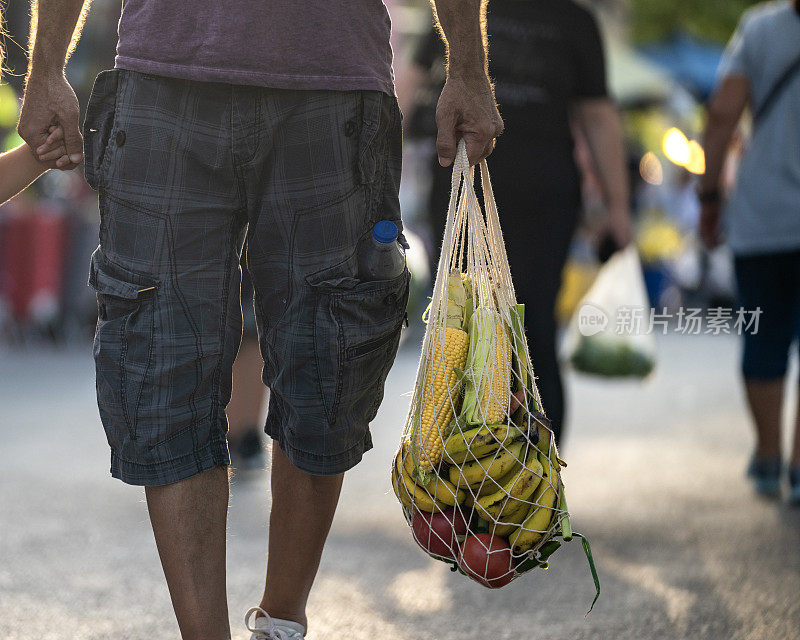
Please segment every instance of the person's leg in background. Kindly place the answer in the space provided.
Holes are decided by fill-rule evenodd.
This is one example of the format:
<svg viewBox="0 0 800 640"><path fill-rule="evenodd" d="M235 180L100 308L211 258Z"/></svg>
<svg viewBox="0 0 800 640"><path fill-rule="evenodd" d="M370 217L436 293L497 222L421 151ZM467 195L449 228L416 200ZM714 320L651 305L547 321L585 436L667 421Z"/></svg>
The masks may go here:
<svg viewBox="0 0 800 640"><path fill-rule="evenodd" d="M562 279L562 274L571 241L579 219L579 208L565 208L549 201L539 200L537 208L526 196L515 201L521 212L528 212L526 225L520 214L516 215L512 233L505 233L505 238L518 301L525 304L525 320L533 369L545 412L551 421L557 444L561 445L564 437L566 413L562 378L558 358L558 327L555 315L556 302Z"/></svg>
<svg viewBox="0 0 800 640"><path fill-rule="evenodd" d="M226 410L229 424L228 439L230 453L233 467L245 469L260 469L264 465L262 439L262 413L267 395L262 380L263 361L260 350L253 301L253 288L246 265L242 259L242 273L241 302L243 314L243 332L241 344L233 368L233 382L231 399Z"/></svg>
<svg viewBox="0 0 800 640"><path fill-rule="evenodd" d="M794 505L800 505L800 408L796 414L795 421L794 431L790 455L788 461L789 489L789 502ZM798 353L800 356L800 339L798 339Z"/></svg>
<svg viewBox="0 0 800 640"><path fill-rule="evenodd" d="M795 427L791 453L789 459L789 480L790 486L789 503L796 505L800 505L800 410L798 410L798 414L795 419ZM798 346L800 352L800 340Z"/></svg>
<svg viewBox="0 0 800 640"><path fill-rule="evenodd" d="M789 503L795 505L800 505L800 409L799 407L795 419L794 431L790 454L788 460L789 492ZM800 289L796 294L794 313L794 334L797 341L797 347L798 355L800 355ZM797 276L798 290L800 287L800 252L794 252L795 269Z"/></svg>
<svg viewBox="0 0 800 640"><path fill-rule="evenodd" d="M760 374L751 372L745 376L744 380L747 401L750 409L756 430L756 439L755 458L760 461L767 461L781 458L781 422L785 377L781 375L771 376L767 378L756 377Z"/></svg>
<svg viewBox="0 0 800 640"><path fill-rule="evenodd" d="M774 497L780 493L781 461L781 419L789 348L793 338L796 301L796 280L790 254L770 254L754 256L736 256L735 267L740 306L749 311L761 310L757 332L746 331L743 338L742 372L748 404L756 431L756 446L748 468L748 474L757 493Z"/></svg>

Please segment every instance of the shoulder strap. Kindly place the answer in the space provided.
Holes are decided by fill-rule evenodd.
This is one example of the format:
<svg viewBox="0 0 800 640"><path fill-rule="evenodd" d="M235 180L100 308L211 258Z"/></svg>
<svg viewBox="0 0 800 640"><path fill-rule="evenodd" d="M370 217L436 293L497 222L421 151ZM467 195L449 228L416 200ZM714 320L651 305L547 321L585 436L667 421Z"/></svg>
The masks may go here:
<svg viewBox="0 0 800 640"><path fill-rule="evenodd" d="M756 123L762 120L775 104L786 86L800 70L800 54L789 66L775 83L754 114L754 120Z"/></svg>

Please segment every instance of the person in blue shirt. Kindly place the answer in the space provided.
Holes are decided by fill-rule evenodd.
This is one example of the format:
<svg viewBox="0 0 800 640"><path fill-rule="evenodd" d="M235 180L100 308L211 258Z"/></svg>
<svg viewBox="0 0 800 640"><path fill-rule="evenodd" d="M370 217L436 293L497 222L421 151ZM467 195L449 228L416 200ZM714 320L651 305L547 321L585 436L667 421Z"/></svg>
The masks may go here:
<svg viewBox="0 0 800 640"><path fill-rule="evenodd" d="M735 268L741 306L750 311L760 310L759 325L745 332L742 368L748 402L755 422L757 441L748 472L758 493L775 496L780 493L782 467L780 425L789 347L800 334L800 1L780 0L759 5L745 12L721 62L719 85L709 105L709 117L705 135L706 171L700 186L701 213L700 234L709 247L720 243L724 231L735 258ZM723 208L721 199L720 182L727 149L742 113L748 106L753 116L753 135L744 154L733 189ZM800 505L800 422L799 418L789 462L790 501Z"/></svg>

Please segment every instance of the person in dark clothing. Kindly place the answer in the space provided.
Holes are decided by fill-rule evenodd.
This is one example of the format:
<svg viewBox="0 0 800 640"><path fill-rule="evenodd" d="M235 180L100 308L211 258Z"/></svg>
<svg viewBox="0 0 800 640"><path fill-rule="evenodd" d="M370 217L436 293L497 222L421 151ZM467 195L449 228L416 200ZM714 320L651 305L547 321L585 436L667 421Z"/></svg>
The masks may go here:
<svg viewBox="0 0 800 640"><path fill-rule="evenodd" d="M630 242L631 230L628 181L620 117L607 92L603 48L597 24L590 11L572 0L494 0L486 27L492 44L490 71L495 83L496 98L503 111L505 134L489 162L518 301L526 303L526 321L534 369L546 413L553 423L557 439L563 437L564 399L556 352L557 327L554 310L570 242L579 221L581 206L581 178L574 156L574 127L585 137L604 188L608 213L608 233L619 248ZM406 132L409 137L429 136L435 129L435 101L425 101L424 96L435 96L434 86L444 81L443 52L438 35L432 30L420 43L400 98L404 101L420 94L424 97L415 105L405 105L409 116ZM450 171L434 165L430 209L435 238L442 238L450 189Z"/></svg>

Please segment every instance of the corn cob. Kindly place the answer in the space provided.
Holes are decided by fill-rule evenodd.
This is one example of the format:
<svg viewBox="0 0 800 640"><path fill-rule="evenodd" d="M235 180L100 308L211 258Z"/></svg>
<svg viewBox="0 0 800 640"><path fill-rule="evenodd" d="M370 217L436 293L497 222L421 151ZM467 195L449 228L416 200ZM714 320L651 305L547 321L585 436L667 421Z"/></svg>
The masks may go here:
<svg viewBox="0 0 800 640"><path fill-rule="evenodd" d="M412 428L412 451L418 477L425 483L425 474L436 466L441 460L447 428L456 410L455 404L459 397L460 381L467 357L469 338L463 326L466 295L460 274L456 272L449 277L448 291L447 318L443 337L440 329L435 330L433 338L433 348L426 365L426 372L422 398L423 406ZM444 338L444 352L441 351L442 337Z"/></svg>
<svg viewBox="0 0 800 640"><path fill-rule="evenodd" d="M463 409L463 418L467 424L490 424L499 423L505 420L509 404L511 377L511 365L512 349L505 325L497 312L489 308L483 307L475 310L472 316L469 329L468 372Z"/></svg>

